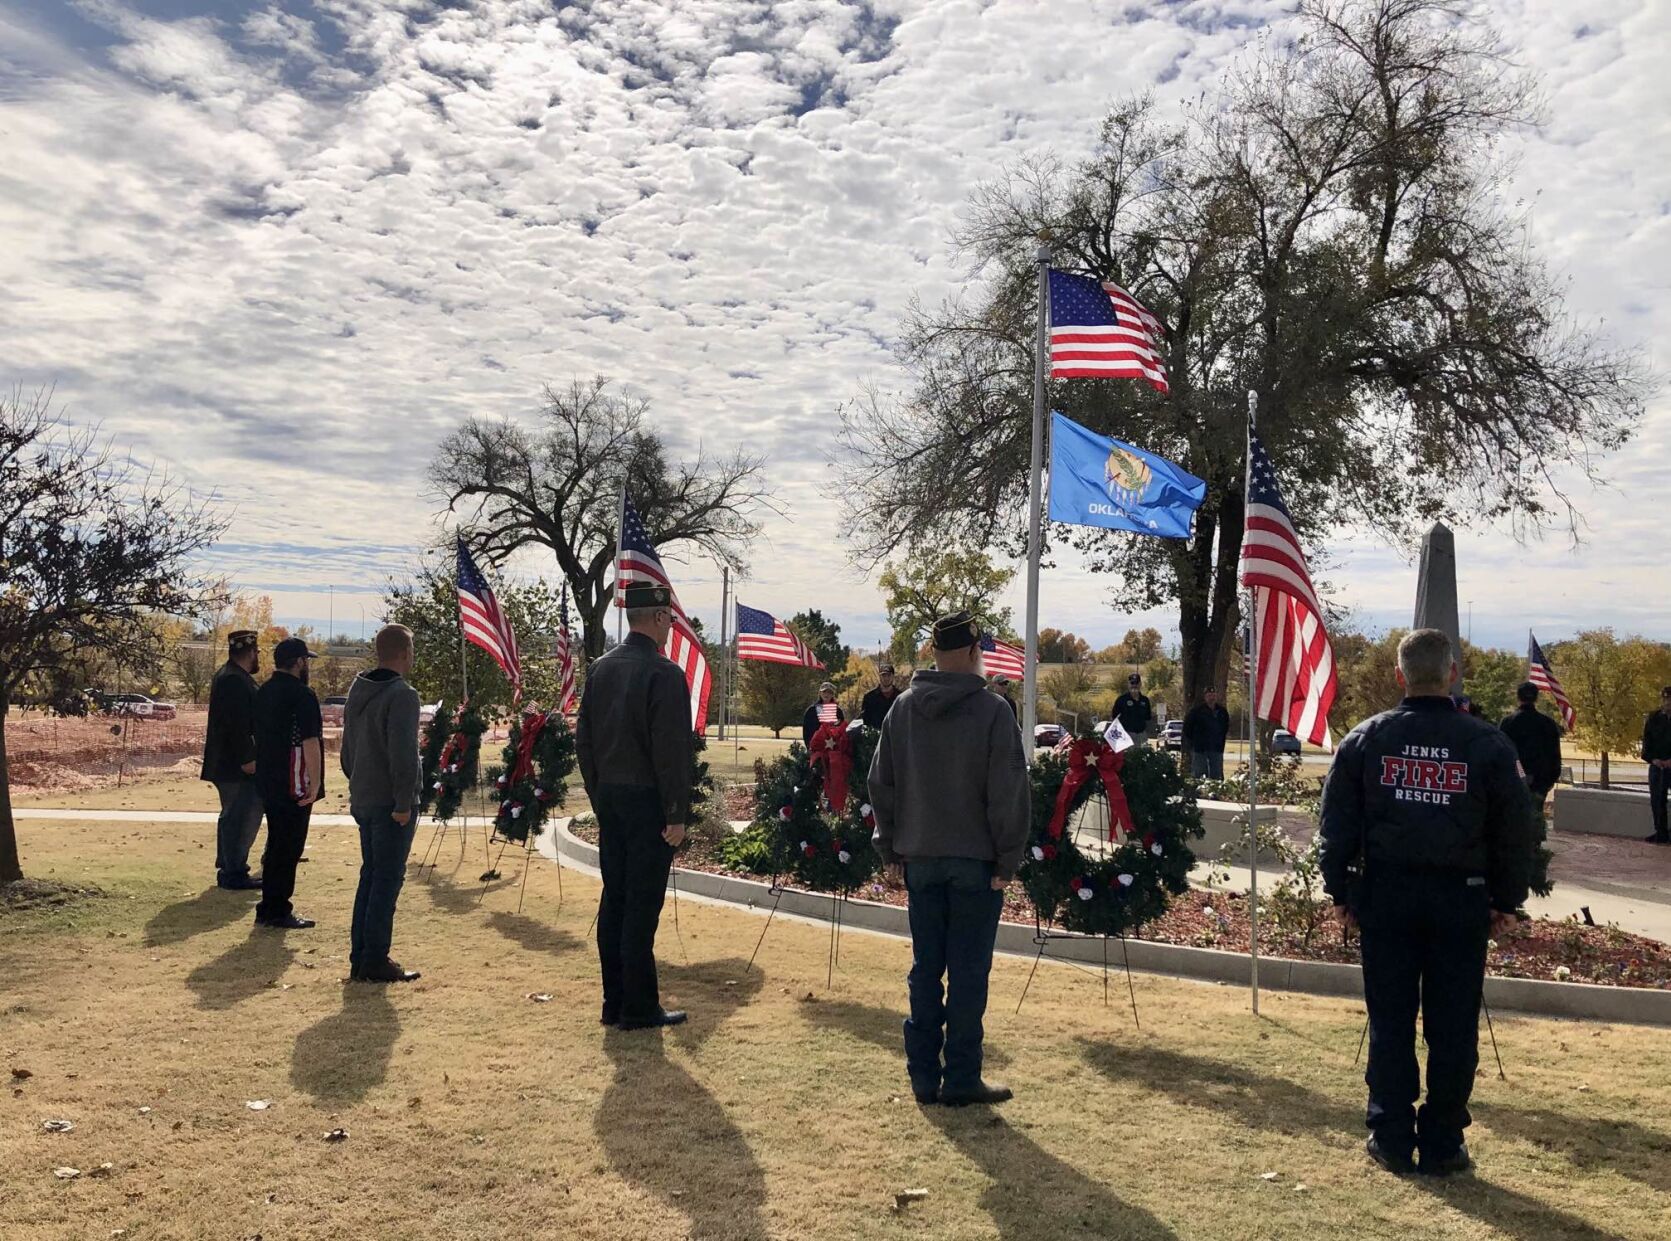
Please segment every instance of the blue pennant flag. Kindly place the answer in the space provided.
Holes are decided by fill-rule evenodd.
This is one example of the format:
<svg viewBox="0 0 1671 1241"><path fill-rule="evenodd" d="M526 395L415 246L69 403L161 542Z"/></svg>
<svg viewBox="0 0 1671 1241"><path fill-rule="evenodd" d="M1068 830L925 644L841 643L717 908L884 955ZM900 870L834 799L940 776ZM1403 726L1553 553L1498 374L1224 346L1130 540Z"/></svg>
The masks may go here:
<svg viewBox="0 0 1671 1241"><path fill-rule="evenodd" d="M1053 413L1049 500L1049 519L1065 523L1114 529L1171 538L1190 538L1192 515L1205 499L1206 484L1171 462L1114 439L1093 433L1058 413Z"/></svg>

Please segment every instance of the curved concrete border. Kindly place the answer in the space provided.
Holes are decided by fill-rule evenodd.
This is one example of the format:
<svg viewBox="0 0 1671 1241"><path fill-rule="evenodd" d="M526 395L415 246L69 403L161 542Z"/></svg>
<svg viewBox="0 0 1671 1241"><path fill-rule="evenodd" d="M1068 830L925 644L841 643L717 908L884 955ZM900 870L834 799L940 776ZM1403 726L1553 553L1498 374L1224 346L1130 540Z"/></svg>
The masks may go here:
<svg viewBox="0 0 1671 1241"><path fill-rule="evenodd" d="M1671 1026L1671 991L1492 977L1486 978L1485 999L1493 1008L1538 1016ZM1245 954L1128 939L1124 944L1131 968L1145 972L1249 987L1251 961ZM1259 962L1262 987L1319 995L1362 998L1361 968L1355 965L1265 957ZM772 906L774 900L768 883L681 867L677 872L679 891L758 911ZM905 908L850 898L842 910L842 926L904 938L910 937ZM555 832L539 837L539 851L595 872L599 863L596 847L573 835L566 818L555 823ZM1099 938L1065 935L1051 939L1045 958L1101 965L1105 946ZM777 911L813 921L829 920L830 896L785 888ZM1034 957L1039 951L1031 928L1004 921L998 931L997 950L1013 956Z"/></svg>

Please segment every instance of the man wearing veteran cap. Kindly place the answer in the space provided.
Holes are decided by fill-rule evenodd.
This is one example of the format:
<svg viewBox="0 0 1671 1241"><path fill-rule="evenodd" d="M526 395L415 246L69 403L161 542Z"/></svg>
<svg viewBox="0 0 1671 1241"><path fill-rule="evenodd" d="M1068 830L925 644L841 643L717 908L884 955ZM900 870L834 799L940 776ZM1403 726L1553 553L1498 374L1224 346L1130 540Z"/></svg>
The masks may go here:
<svg viewBox="0 0 1671 1241"><path fill-rule="evenodd" d="M908 980L911 1015L903 1022L907 1068L916 1100L922 1104L998 1103L1012 1096L1009 1088L982 1080L983 1021L993 949L1006 886L1021 862L1030 828L1030 785L1020 735L1011 711L987 686L981 674L980 627L967 611L936 621L933 633L935 669L919 671L885 718L868 777L877 848L888 865L890 879L907 887L914 962Z"/></svg>
<svg viewBox="0 0 1671 1241"><path fill-rule="evenodd" d="M1152 722L1153 710L1151 699L1142 692L1140 675L1134 671L1128 678L1128 690L1116 699L1113 710L1121 725L1134 742L1139 745L1146 744L1149 730Z"/></svg>
<svg viewBox="0 0 1671 1241"><path fill-rule="evenodd" d="M317 697L308 686L309 661L314 657L301 638L286 638L274 648L275 671L257 694L255 712L255 773L268 824L268 839L263 861L263 896L255 911L256 925L278 929L306 929L315 925L312 920L295 915L292 904L297 864L305 848L312 808L323 792L322 718Z"/></svg>
<svg viewBox="0 0 1671 1241"><path fill-rule="evenodd" d="M693 774L694 748L689 691L683 671L661 653L673 629L675 602L667 587L635 583L624 588L626 618L631 631L624 641L598 659L588 671L578 716L576 740L579 769L598 822L600 867L604 888L596 927L603 993L602 1024L629 1030L680 1024L687 1014L661 1008L653 947L673 855L684 839Z"/></svg>
<svg viewBox="0 0 1671 1241"><path fill-rule="evenodd" d="M257 689L254 674L259 670L258 635L254 630L235 630L228 635L228 660L214 677L210 693L207 725L200 779L214 783L221 804L217 828L216 882L220 888L239 890L260 889L262 880L250 876L248 859L263 816L262 799L255 780L254 714Z"/></svg>
<svg viewBox="0 0 1671 1241"><path fill-rule="evenodd" d="M878 669L879 684L863 696L861 707L861 718L867 727L879 729L897 697L903 691L896 685L894 667L889 663L882 663Z"/></svg>

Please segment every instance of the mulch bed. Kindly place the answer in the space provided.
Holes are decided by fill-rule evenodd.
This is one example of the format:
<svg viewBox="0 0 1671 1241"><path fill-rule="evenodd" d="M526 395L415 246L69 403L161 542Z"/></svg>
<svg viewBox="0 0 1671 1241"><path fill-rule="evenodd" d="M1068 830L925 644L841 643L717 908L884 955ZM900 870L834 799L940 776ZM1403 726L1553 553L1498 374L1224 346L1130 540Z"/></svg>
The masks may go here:
<svg viewBox="0 0 1671 1241"><path fill-rule="evenodd" d="M1671 945L1612 927L1587 927L1574 920L1554 921L1546 918L1524 923L1493 947L1488 958L1488 973L1495 976L1664 989L1671 989ZM1193 889L1174 900L1166 914L1145 926L1133 938L1156 942L1245 953L1250 945L1246 896L1224 890ZM1260 948L1263 955L1301 960L1357 964L1359 957L1357 943L1345 943L1333 918L1323 917L1313 933L1274 925L1269 904L1261 900ZM763 877L739 872L722 864L718 852L720 836L703 831L690 837L678 860L681 868L758 880ZM1036 923L1034 909L1018 883L1006 891L1003 920L1028 925ZM905 907L907 894L878 880L852 893L854 898ZM595 845L598 831L590 820L570 827L578 837Z"/></svg>

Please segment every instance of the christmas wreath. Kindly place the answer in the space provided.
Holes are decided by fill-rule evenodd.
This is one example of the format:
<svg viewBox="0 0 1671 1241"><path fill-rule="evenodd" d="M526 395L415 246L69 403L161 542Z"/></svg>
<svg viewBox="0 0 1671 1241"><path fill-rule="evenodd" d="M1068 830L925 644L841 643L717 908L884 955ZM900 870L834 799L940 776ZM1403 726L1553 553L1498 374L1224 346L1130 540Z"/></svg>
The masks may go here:
<svg viewBox="0 0 1671 1241"><path fill-rule="evenodd" d="M567 792L566 779L576 767L576 751L573 733L566 718L558 711L526 713L513 722L501 765L489 771L498 803L494 830L505 839L521 842L540 833L548 812L565 804Z"/></svg>
<svg viewBox="0 0 1671 1241"><path fill-rule="evenodd" d="M480 741L487 727L480 714L466 701L455 718L453 710L443 703L425 728L421 753L422 784L420 810L446 823L458 812L464 796L476 783L479 769Z"/></svg>
<svg viewBox="0 0 1671 1241"><path fill-rule="evenodd" d="M814 736L812 752L796 743L789 752L766 767L756 786L756 830L762 831L771 843L761 860L774 874L789 876L795 885L812 891L850 893L872 879L883 866L872 841L874 820L867 792L868 773L879 730L823 724Z"/></svg>
<svg viewBox="0 0 1671 1241"><path fill-rule="evenodd" d="M1172 896L1184 893L1195 858L1186 841L1204 835L1192 788L1169 755L1157 749L1135 748L1116 754L1105 740L1078 739L1060 752L1039 759L1032 768L1033 829L1019 877L1041 920L1079 933L1115 936L1127 934L1166 911ZM1098 792L1107 800L1109 842L1100 855L1083 849L1072 828L1075 814Z"/></svg>

